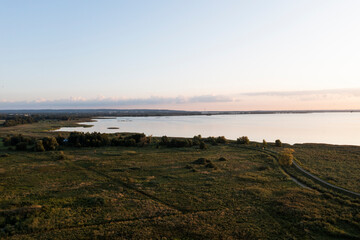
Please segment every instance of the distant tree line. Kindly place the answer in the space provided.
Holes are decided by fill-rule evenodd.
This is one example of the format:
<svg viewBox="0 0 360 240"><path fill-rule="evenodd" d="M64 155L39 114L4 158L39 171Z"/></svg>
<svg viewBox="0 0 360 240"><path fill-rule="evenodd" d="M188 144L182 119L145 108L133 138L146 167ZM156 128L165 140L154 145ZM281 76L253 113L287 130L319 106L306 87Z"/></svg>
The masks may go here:
<svg viewBox="0 0 360 240"><path fill-rule="evenodd" d="M198 136L194 136L192 139L184 138L171 138L171 139L166 136L161 137L160 143L159 144L163 146L170 147L180 148L183 147L188 147L199 146L200 149L206 149L207 147L206 143L213 145L224 144L225 144L229 141L223 136L220 136L216 138L214 137L202 138L201 135L196 135Z"/></svg>
<svg viewBox="0 0 360 240"><path fill-rule="evenodd" d="M36 122L37 120L30 116L14 116L12 117L8 117L3 124L4 127L9 127L18 125L23 124L27 124Z"/></svg>
<svg viewBox="0 0 360 240"><path fill-rule="evenodd" d="M8 136L3 139L4 145L16 150L20 150L48 151L57 150L59 146L80 147L93 147L114 146L137 147L144 147L152 144L158 147L162 146L172 148L180 148L197 146L201 149L207 149L209 145L227 144L230 141L223 136L202 138L202 135L197 135L192 138L170 138L166 136L162 136L161 138L154 138L151 136L147 136L143 133L139 133L127 135L115 135L96 132L91 133L71 132L67 138L60 135L56 137L47 137L39 139L31 137L25 137L22 135ZM250 144L249 138L246 136L241 136L236 141L237 144ZM281 147L281 141L277 139L275 146ZM263 147L267 147L267 142L263 139Z"/></svg>
<svg viewBox="0 0 360 240"><path fill-rule="evenodd" d="M46 137L41 139L37 139L30 137L24 137L24 136L20 134L21 135L11 136L5 137L3 140L4 146L13 147L15 147L15 150L22 151L30 150L41 151L48 151L55 150L58 148L59 144L56 138L54 137Z"/></svg>
<svg viewBox="0 0 360 240"><path fill-rule="evenodd" d="M0 118L5 120L3 124L1 124L5 127L9 127L24 124L29 124L45 120L61 120L66 121L70 120L75 119L73 116L65 115L46 115L42 114L34 115L14 115L10 114L6 115L2 114L4 115L0 115Z"/></svg>

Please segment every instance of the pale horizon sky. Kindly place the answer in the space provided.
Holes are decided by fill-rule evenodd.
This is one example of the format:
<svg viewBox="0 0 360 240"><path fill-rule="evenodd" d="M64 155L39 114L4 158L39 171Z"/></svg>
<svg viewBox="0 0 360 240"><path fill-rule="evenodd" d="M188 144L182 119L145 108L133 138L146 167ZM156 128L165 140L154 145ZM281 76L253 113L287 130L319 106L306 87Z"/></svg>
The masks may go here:
<svg viewBox="0 0 360 240"><path fill-rule="evenodd" d="M79 108L143 108L197 110L287 110L360 109L360 13L360 1L311 0L293 1L284 0L224 1L199 0L149 1L36 1L0 1L0 109Z"/></svg>

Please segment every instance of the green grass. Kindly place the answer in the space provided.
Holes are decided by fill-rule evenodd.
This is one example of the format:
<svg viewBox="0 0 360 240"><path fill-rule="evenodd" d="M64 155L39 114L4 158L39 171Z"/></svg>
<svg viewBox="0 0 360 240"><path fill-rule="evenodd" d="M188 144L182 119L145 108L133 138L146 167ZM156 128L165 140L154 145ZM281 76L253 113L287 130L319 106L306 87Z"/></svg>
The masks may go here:
<svg viewBox="0 0 360 240"><path fill-rule="evenodd" d="M25 136L34 137L45 137L50 135L55 136L59 135L59 132L52 132L52 130L54 130L58 129L62 127L77 127L81 126L85 127L89 127L89 125L80 125L77 123L81 122L85 122L92 121L89 119L78 119L80 120L60 121L54 120L42 121L30 124L24 124L10 127L6 127L0 126L0 137L4 137L8 135L16 135L21 134ZM64 134L69 134L67 133L61 133Z"/></svg>
<svg viewBox="0 0 360 240"><path fill-rule="evenodd" d="M333 184L356 192L360 192L360 147L356 146L343 146L319 144L297 144L292 147L295 151L294 155L300 163L303 168L325 180Z"/></svg>
<svg viewBox="0 0 360 240"><path fill-rule="evenodd" d="M358 201L350 199L342 200L330 194L325 194L299 187L282 173L274 159L265 154L235 145L209 146L209 150L200 150L196 148L156 148L152 146L141 148L110 147L96 148L67 148L63 150L66 159L59 161L59 152L46 152L42 153L7 151L2 146L0 152L10 156L0 158L0 236L16 239L71 239L88 238L159 239L317 239L343 239L360 236L360 205ZM216 168L209 168L192 162L201 157L211 160ZM225 157L228 161L219 161L219 157Z"/></svg>
<svg viewBox="0 0 360 240"><path fill-rule="evenodd" d="M303 177L296 172L291 173L310 186L315 186L316 190L302 188L293 182L279 167L276 160L267 154L235 144L213 146L209 145L207 151L196 148L167 148L151 146L142 148L128 147L78 148L64 147L63 155L58 151L41 153L9 151L0 142L0 238L21 239L184 239L360 239L360 200L337 195ZM292 146L295 150L295 156L304 168L330 182L354 191L359 191L359 160L360 147L305 144ZM48 131L60 127L76 125L77 121L46 121L7 128L0 127L0 138L10 134L22 134L26 136L41 137L59 134ZM206 158L214 164L216 168L209 168L204 165L192 163L199 158ZM281 150L269 144L270 149ZM227 161L219 161L219 157L224 157Z"/></svg>

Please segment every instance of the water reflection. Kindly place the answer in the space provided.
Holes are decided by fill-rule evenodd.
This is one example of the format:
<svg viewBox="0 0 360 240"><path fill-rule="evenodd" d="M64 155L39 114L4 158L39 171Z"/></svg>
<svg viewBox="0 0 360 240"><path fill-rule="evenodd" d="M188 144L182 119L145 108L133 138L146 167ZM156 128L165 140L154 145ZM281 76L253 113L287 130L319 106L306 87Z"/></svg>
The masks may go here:
<svg viewBox="0 0 360 240"><path fill-rule="evenodd" d="M185 116L153 117L130 117L106 118L96 119L96 122L86 123L93 126L89 128L63 128L57 131L71 131L113 133L118 132L142 132L148 135L159 136L168 135L166 136L189 137L200 134L204 137L211 136L224 136L229 139L235 139L241 136L248 136L250 140L259 141L265 139L270 142L280 139L284 142L291 143L324 143L339 144L360 145L360 113L311 113L306 114L249 114L239 115ZM117 129L107 129L109 128L119 128Z"/></svg>

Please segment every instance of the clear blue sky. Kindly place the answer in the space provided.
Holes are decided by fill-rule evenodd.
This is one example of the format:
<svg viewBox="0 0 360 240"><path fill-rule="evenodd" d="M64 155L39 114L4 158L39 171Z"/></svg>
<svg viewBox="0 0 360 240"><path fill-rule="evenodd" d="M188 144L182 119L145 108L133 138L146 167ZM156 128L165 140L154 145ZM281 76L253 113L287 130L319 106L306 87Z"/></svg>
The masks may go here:
<svg viewBox="0 0 360 240"><path fill-rule="evenodd" d="M328 109L360 108L360 1L333 0L233 1L224 0L168 1L38 1L2 0L0 4L0 109L11 108L113 107L120 108L161 108L210 110L275 109L302 109L311 108Z"/></svg>

